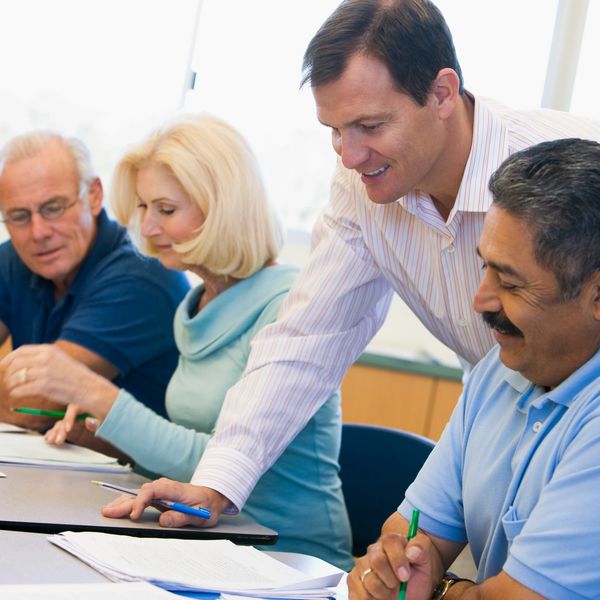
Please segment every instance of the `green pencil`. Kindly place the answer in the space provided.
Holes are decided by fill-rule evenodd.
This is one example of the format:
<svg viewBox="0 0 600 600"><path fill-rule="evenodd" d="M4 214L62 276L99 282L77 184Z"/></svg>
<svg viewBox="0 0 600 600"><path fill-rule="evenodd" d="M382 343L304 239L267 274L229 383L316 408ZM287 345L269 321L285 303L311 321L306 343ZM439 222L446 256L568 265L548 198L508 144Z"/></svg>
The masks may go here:
<svg viewBox="0 0 600 600"><path fill-rule="evenodd" d="M49 410L30 408L22 407L9 409L13 412L17 412L27 414L42 416L47 416L56 418L60 419L64 418L66 413L62 411ZM86 418L94 416L86 412L81 414L77 415L76 420L83 420Z"/></svg>
<svg viewBox="0 0 600 600"><path fill-rule="evenodd" d="M418 525L420 512L418 509L413 509L411 519L408 530L407 537L407 542L414 538L417 533L418 529ZM407 581L401 582L398 598L398 600L405 600L406 596L407 586Z"/></svg>

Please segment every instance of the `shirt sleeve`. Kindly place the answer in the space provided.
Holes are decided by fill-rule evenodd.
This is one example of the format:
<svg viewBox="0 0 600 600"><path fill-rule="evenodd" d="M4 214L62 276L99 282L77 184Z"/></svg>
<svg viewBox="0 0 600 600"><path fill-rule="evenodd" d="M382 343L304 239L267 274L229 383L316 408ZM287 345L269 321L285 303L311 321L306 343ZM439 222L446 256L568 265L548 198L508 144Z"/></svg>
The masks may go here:
<svg viewBox="0 0 600 600"><path fill-rule="evenodd" d="M173 335L173 319L176 303L165 289L150 279L125 275L114 277L107 269L93 280L78 299L73 311L63 325L60 338L80 345L98 354L115 366L123 377L142 364L165 353L172 352L175 346Z"/></svg>
<svg viewBox="0 0 600 600"><path fill-rule="evenodd" d="M174 423L160 416L137 400L130 394L122 389L108 414L95 434L106 440L127 454L139 465L152 472L185 482L189 481L210 437L208 433L202 433Z"/></svg>
<svg viewBox="0 0 600 600"><path fill-rule="evenodd" d="M281 308L278 321L266 327L254 338L248 364L240 381L228 393L217 424L215 435L209 444L191 482L220 491L241 509L258 479L274 462L316 411L339 386L345 373L383 323L392 297L392 290L366 247L356 215L353 194L343 175L338 173L334 181L330 206L317 223L313 237L311 256Z"/></svg>

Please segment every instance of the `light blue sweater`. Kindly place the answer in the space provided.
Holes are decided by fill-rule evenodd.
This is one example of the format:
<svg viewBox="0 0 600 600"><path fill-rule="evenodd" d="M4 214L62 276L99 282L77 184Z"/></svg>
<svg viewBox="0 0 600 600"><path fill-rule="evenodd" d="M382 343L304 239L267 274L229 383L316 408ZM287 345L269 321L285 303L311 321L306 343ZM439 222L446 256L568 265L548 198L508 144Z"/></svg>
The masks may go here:
<svg viewBox="0 0 600 600"><path fill-rule="evenodd" d="M203 286L191 290L180 305L175 316L175 338L181 357L167 389L166 406L170 421L156 415L123 389L96 434L123 451L146 470L182 481L189 481L211 436L227 391L240 377L247 363L251 340L261 328L275 320L279 306L297 274L297 268L279 265L266 268L227 289L194 315ZM248 499L243 512L258 522L279 531L279 542L270 549L305 553L320 557L344 569L353 567L350 551L350 529L338 475L338 457L341 433L340 396L336 392L318 411L269 471L264 474Z"/></svg>

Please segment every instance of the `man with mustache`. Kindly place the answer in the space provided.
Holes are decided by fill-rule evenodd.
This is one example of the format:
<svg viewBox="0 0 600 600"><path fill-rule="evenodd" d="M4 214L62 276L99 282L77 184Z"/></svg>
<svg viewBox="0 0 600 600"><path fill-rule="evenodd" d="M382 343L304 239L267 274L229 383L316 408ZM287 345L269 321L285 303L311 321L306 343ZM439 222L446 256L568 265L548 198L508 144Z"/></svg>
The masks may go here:
<svg viewBox="0 0 600 600"><path fill-rule="evenodd" d="M0 213L11 239L0 246L0 343L11 336L13 348L30 343L52 343L90 368L133 393L157 413L165 415L164 391L179 358L172 332L172 320L177 306L190 286L182 274L167 270L157 260L142 257L134 247L125 229L109 219L103 207L103 187L93 168L89 152L81 140L46 131L35 131L13 138L0 151ZM43 431L54 422L47 418L8 412L7 400L0 402L0 419ZM62 410L61 406L33 397L23 406ZM18 375L26 381L27 373L24 368Z"/></svg>
<svg viewBox="0 0 600 600"><path fill-rule="evenodd" d="M380 539L359 560L349 576L350 599L396 599L400 582L408 581L407 593L412 600L518 598L522 600L596 598L600 589L600 555L590 549L600 535L600 289L600 143L579 139L563 139L534 146L509 157L492 177L489 186L495 200L487 213L478 249L485 271L473 305L491 330L498 344L474 369L450 421L441 438L396 512L385 522ZM478 568L477 583L444 576L444 572L468 542ZM413 509L420 509L419 532L409 543L405 538Z"/></svg>

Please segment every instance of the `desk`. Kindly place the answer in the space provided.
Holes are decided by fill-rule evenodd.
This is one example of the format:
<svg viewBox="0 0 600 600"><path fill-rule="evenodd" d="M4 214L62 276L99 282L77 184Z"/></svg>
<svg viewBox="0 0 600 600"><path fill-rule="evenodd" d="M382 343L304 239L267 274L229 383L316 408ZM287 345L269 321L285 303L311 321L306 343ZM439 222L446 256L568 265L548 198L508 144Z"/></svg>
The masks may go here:
<svg viewBox="0 0 600 600"><path fill-rule="evenodd" d="M11 530L44 533L56 533L62 531L96 531L145 537L167 537L201 539L225 538L241 544L253 545L258 544L263 545L274 544L278 536L274 530L257 524L243 516L223 516L215 527L209 528L186 527L182 528L163 528L158 523L159 512L153 508L147 508L141 520L137 522L126 519L109 519L100 514L100 508L118 496L114 492L92 485L90 481L95 479L135 488L149 480L133 473L120 474L18 466L2 465L0 470L8 476L0 479L0 530Z"/></svg>
<svg viewBox="0 0 600 600"><path fill-rule="evenodd" d="M0 566L0 584L43 584L84 583L107 582L104 576L67 552L49 542L45 534L16 531L0 531L0 546L3 550ZM306 569L305 556L297 554L282 552L267 552L272 556L284 563L301 570ZM345 577L338 587L336 598L342 600L347 599Z"/></svg>
<svg viewBox="0 0 600 600"><path fill-rule="evenodd" d="M0 584L25 584L86 583L107 582L106 578L97 571L72 555L49 542L45 534L16 531L10 531L0 530L0 546L3 550L0 565Z"/></svg>

